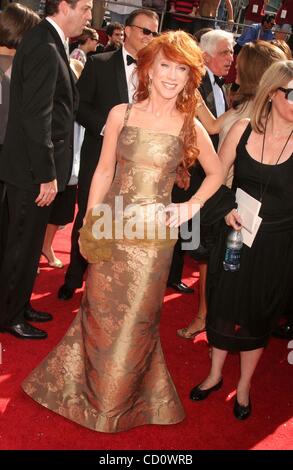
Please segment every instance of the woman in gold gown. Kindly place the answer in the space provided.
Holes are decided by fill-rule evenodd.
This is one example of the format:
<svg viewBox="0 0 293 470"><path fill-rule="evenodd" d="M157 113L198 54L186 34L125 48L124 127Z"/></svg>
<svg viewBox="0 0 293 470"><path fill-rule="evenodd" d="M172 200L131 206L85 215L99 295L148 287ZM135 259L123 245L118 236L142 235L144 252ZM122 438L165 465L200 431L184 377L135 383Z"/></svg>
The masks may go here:
<svg viewBox="0 0 293 470"><path fill-rule="evenodd" d="M146 424L174 424L184 419L184 411L164 361L159 334L160 313L175 241L171 236L172 229L194 215L222 183L222 170L206 131L194 118L196 107L196 91L204 71L201 52L191 37L182 31L164 33L138 53L138 86L134 105L119 105L112 109L107 120L101 157L91 184L86 221L80 236L81 251L89 262L85 290L79 312L66 334L59 344L23 383L23 390L40 404L69 419L93 430L105 432L117 432ZM117 196L123 199L123 206L134 204L141 209L143 236L135 239L126 236L101 239L98 235L100 205L103 201L112 212L116 207ZM170 204L171 192L177 172L182 175L195 161L197 157L207 175L200 188L189 202L178 205ZM145 229L147 220L155 231L156 237L148 237ZM168 227L164 238L158 236L158 226ZM131 223L131 212L124 211L123 223ZM115 232L118 225L117 214L110 224ZM165 207L169 210L168 221L162 223ZM176 210L183 208L180 219ZM155 207L159 209L154 212L148 210Z"/></svg>

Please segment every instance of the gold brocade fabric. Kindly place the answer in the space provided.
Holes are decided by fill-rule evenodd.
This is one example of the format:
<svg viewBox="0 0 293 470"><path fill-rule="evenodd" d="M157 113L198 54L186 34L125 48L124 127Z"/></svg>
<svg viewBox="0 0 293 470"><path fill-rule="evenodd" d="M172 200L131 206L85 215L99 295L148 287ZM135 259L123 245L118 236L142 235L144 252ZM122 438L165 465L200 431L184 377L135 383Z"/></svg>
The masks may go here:
<svg viewBox="0 0 293 470"><path fill-rule="evenodd" d="M93 430L114 433L145 424L173 424L184 420L184 411L166 366L161 348L159 332L160 313L170 266L175 239L159 240L128 240L124 237L120 240L97 240L92 235L92 228L95 218L94 209L88 220L88 225L81 236L81 249L90 261L87 273L86 285L80 310L65 336L57 346L23 383L23 390L40 404L73 421ZM118 139L116 175L105 203L114 206L115 196L123 195L124 205L134 203L146 207L150 204L169 205L177 166L182 156L182 142L180 137L131 126L124 126Z"/></svg>

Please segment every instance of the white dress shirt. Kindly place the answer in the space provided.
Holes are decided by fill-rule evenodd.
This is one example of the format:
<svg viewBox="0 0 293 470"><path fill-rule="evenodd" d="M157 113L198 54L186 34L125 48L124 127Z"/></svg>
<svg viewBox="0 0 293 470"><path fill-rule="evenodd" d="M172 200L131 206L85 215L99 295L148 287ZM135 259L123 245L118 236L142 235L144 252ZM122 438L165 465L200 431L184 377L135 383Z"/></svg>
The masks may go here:
<svg viewBox="0 0 293 470"><path fill-rule="evenodd" d="M134 63L130 65L127 65L127 55L132 55L127 52L123 44L122 48L122 52L125 70L126 74L127 86L128 90L129 102L132 103L133 101L133 96L136 90L137 86L137 76L135 72L136 68L136 64Z"/></svg>

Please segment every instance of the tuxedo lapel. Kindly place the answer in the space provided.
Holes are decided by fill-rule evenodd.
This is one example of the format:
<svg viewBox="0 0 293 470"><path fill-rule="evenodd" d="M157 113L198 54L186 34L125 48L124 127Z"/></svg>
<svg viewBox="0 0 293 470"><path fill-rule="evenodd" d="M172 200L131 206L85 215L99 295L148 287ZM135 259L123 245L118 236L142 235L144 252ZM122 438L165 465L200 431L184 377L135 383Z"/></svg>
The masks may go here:
<svg viewBox="0 0 293 470"><path fill-rule="evenodd" d="M118 87L119 92L121 100L122 103L126 103L129 102L128 90L126 76L125 68L123 58L122 52L122 48L120 48L115 54L115 64L116 76Z"/></svg>
<svg viewBox="0 0 293 470"><path fill-rule="evenodd" d="M204 79L203 86L205 89L206 99L206 103L211 112L216 116L217 116L216 107L215 103L213 90L210 78L208 74L209 73L207 73Z"/></svg>

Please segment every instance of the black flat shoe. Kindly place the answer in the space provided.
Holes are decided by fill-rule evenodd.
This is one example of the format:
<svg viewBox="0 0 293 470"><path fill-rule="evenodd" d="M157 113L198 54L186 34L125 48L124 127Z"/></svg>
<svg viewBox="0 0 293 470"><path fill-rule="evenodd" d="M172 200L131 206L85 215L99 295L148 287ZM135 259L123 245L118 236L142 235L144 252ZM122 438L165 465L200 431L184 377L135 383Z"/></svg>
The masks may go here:
<svg viewBox="0 0 293 470"><path fill-rule="evenodd" d="M30 305L26 307L24 313L24 318L26 321L39 322L45 322L50 321L54 318L53 317L51 314L44 312L37 311Z"/></svg>
<svg viewBox="0 0 293 470"><path fill-rule="evenodd" d="M194 290L186 285L186 284L182 282L177 282L179 283L168 283L167 285L168 287L173 289L178 292L183 293L190 294L194 292Z"/></svg>
<svg viewBox="0 0 293 470"><path fill-rule="evenodd" d="M251 402L249 398L249 403L247 406L241 405L238 403L237 396L235 398L233 412L235 417L239 420L244 420L248 418L250 416L251 412Z"/></svg>
<svg viewBox="0 0 293 470"><path fill-rule="evenodd" d="M72 298L75 291L75 288L72 288L68 286L65 284L63 284L60 288L58 292L58 298L64 300L68 300Z"/></svg>
<svg viewBox="0 0 293 470"><path fill-rule="evenodd" d="M201 384L199 384L195 387L191 389L190 394L190 399L194 401L198 401L206 399L213 391L217 391L218 390L222 387L223 383L223 379L221 379L217 384L212 387L208 388L209 389L202 390L200 387Z"/></svg>
<svg viewBox="0 0 293 470"><path fill-rule="evenodd" d="M45 331L36 328L29 324L25 322L23 322L18 324L1 328L1 331L12 334L13 335L18 338L23 339L46 339L48 335Z"/></svg>

